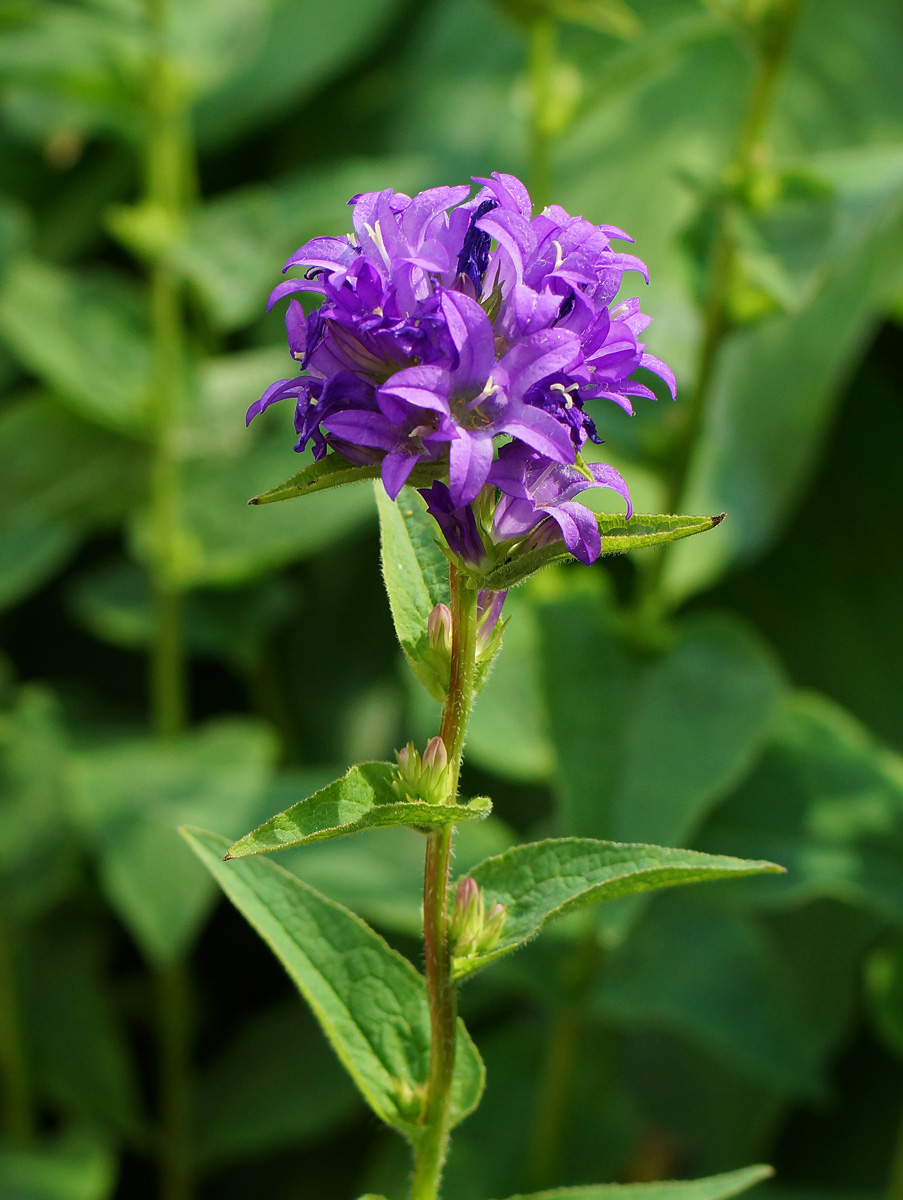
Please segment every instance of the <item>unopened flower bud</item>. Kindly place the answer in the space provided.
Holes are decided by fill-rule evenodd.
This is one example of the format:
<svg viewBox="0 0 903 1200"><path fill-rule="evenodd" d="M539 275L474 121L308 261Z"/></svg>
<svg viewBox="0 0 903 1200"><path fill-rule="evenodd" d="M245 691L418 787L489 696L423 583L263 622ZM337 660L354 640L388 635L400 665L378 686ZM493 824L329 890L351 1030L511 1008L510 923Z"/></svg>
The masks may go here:
<svg viewBox="0 0 903 1200"><path fill-rule="evenodd" d="M448 798L448 761L446 748L440 736L430 740L422 757L411 743L396 753L398 763L394 773L393 789L400 800L407 802L441 803Z"/></svg>
<svg viewBox="0 0 903 1200"><path fill-rule="evenodd" d="M440 602L433 607L428 619L428 637L430 648L450 655L452 643L452 617L450 609L446 604Z"/></svg>
<svg viewBox="0 0 903 1200"><path fill-rule="evenodd" d="M475 949L477 953L485 953L493 949L499 941L506 921L507 911L504 905L497 903L491 907L486 915L482 928L477 940Z"/></svg>
<svg viewBox="0 0 903 1200"><path fill-rule="evenodd" d="M396 1107L400 1115L406 1119L416 1123L422 1120L425 1107L425 1085L412 1085L405 1079L401 1077L393 1077L391 1087Z"/></svg>
<svg viewBox="0 0 903 1200"><path fill-rule="evenodd" d="M472 877L464 876L457 885L449 932L455 957L466 957L474 951L476 942L483 925L484 915L484 902L482 890Z"/></svg>
<svg viewBox="0 0 903 1200"><path fill-rule="evenodd" d="M493 656L500 647L504 622L500 624L499 619L507 594L505 590L496 592L484 589L478 593L476 654L478 659Z"/></svg>

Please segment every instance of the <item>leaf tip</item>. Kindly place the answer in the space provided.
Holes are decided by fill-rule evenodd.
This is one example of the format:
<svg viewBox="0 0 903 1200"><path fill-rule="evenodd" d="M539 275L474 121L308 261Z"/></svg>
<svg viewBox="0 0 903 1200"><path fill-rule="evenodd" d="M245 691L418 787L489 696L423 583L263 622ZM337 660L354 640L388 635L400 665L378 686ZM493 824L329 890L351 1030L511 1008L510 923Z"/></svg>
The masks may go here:
<svg viewBox="0 0 903 1200"><path fill-rule="evenodd" d="M223 855L222 861L226 862L227 861L231 861L233 857L232 854L227 852L224 856Z"/></svg>
<svg viewBox="0 0 903 1200"><path fill-rule="evenodd" d="M260 504L260 500L259 496L255 496L251 498L247 502L249 506L255 506Z"/></svg>
<svg viewBox="0 0 903 1200"><path fill-rule="evenodd" d="M726 512L721 512L723 513L714 515L710 518L712 522L712 527L718 526L724 520L726 516Z"/></svg>

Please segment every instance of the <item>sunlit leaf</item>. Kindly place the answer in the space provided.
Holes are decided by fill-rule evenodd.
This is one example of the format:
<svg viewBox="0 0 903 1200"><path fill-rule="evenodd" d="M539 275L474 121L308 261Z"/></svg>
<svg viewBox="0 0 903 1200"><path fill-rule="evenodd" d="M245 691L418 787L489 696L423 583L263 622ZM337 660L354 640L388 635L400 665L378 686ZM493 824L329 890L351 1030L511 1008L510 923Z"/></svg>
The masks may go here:
<svg viewBox="0 0 903 1200"><path fill-rule="evenodd" d="M510 1197L509 1200L724 1200L746 1190L771 1176L774 1172L770 1166L751 1166L727 1173L702 1179L656 1183L610 1184L560 1189Z"/></svg>
<svg viewBox="0 0 903 1200"><path fill-rule="evenodd" d="M374 1112L416 1144L423 1130L403 1109L402 1088L415 1091L425 1083L428 1075L430 1028L425 986L415 968L350 911L327 899L267 858L223 863L228 840L204 831L185 829L183 835L236 906L270 945L309 1004L342 1062ZM483 1065L463 1025L459 1023L453 1100L454 1122L462 1119L477 1105L483 1086Z"/></svg>
<svg viewBox="0 0 903 1200"><path fill-rule="evenodd" d="M783 870L773 863L703 855L696 852L638 844L611 843L587 839L551 839L520 846L476 866L468 873L483 889L487 907L498 903L506 908L505 924L498 943L488 951L455 960L455 972L460 978L518 948L542 930L548 922L580 908L629 895L678 885Z"/></svg>

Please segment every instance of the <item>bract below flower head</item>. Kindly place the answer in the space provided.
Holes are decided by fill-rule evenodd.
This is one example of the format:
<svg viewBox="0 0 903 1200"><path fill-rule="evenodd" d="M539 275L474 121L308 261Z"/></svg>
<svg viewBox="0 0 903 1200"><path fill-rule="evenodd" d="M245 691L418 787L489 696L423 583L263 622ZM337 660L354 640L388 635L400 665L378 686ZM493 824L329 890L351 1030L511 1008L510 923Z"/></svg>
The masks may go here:
<svg viewBox="0 0 903 1200"><path fill-rule="evenodd" d="M296 450L311 446L318 460L331 448L352 463L380 462L385 490L394 498L420 461L447 471L430 495L430 507L452 549L472 564L485 550L473 516L463 515L488 483L503 492L492 531L481 525L483 536L511 538L514 527L542 538L555 526L576 555L590 562L597 551L583 506L573 500L585 486L612 486L626 497L626 486L612 469L594 465L591 484L574 465L586 440L601 441L587 405L604 397L631 413L633 397L656 395L632 374L640 367L658 373L674 395L674 374L638 340L648 322L635 299L616 301L626 271L648 277L642 260L611 245L629 237L614 226L596 224L552 205L535 215L527 189L513 176L497 173L478 180L475 196L468 185L436 187L412 196L386 189L352 198L353 234L313 238L290 257L284 270L299 269L302 277L284 280L271 293L270 305L289 297L286 328L290 352L302 375L276 381L248 411L248 421L287 396L295 399ZM296 296L319 295L319 306L306 313ZM524 494L507 492L517 471ZM500 454L496 448L500 439L513 439Z"/></svg>

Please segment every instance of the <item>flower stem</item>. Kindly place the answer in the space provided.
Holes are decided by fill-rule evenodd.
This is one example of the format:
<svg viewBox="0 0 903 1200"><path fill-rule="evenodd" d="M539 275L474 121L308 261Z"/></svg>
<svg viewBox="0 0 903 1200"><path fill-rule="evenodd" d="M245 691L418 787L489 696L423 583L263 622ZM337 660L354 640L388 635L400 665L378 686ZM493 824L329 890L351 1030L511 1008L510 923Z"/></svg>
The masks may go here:
<svg viewBox="0 0 903 1200"><path fill-rule="evenodd" d="M190 1060L191 1054L191 1012L190 981L184 964L174 963L158 968L155 979L158 1040L159 1115L158 1142L161 1200L192 1200L193 1186L190 1160L191 1088Z"/></svg>
<svg viewBox="0 0 903 1200"><path fill-rule="evenodd" d="M431 1051L426 1096L423 1135L416 1148L411 1200L436 1200L448 1146L455 1057L457 1009L456 990L450 972L448 883L453 826L428 834L424 876L424 956L431 1029ZM449 694L443 711L440 731L449 759L449 803L456 803L467 723L474 699L475 679L477 594L466 587L454 566L449 569L452 622L452 644Z"/></svg>
<svg viewBox="0 0 903 1200"><path fill-rule="evenodd" d="M160 737L177 737L185 725L187 704L178 563L180 551L180 466L178 450L178 423L185 379L185 339L180 278L163 256L151 264L149 277L153 350L151 506L152 577L156 601L156 626L151 665L151 704L155 729ZM154 40L147 71L146 202L167 230L175 231L184 219L184 208L193 188L193 162L185 103L175 78L167 47L168 0L148 0L148 21Z"/></svg>
<svg viewBox="0 0 903 1200"><path fill-rule="evenodd" d="M540 209L550 202L552 191L551 150L553 138L554 81L557 39L557 26L553 17L539 17L532 21L529 32L529 60L528 73L530 98L529 153L530 191L536 204Z"/></svg>
<svg viewBox="0 0 903 1200"><path fill-rule="evenodd" d="M0 905L0 1078L2 1085L3 1107L8 1132L13 1143L23 1144L32 1140L36 1131L36 1119L25 1051L19 1001L16 986L15 957L12 937L5 912Z"/></svg>
<svg viewBox="0 0 903 1200"><path fill-rule="evenodd" d="M717 206L715 229L707 293L703 311L702 334L696 362L695 385L688 404L684 407L675 460L670 479L665 512L676 512L686 489L694 450L702 429L723 344L731 329L730 298L737 265L737 248L730 226L731 199L746 193L763 155L764 140L772 113L780 77L803 0L785 0L768 36L756 45L752 83L734 151L724 174L724 191ZM649 607L655 611L661 608L660 583L670 547L666 546L655 557L647 573L644 594Z"/></svg>

